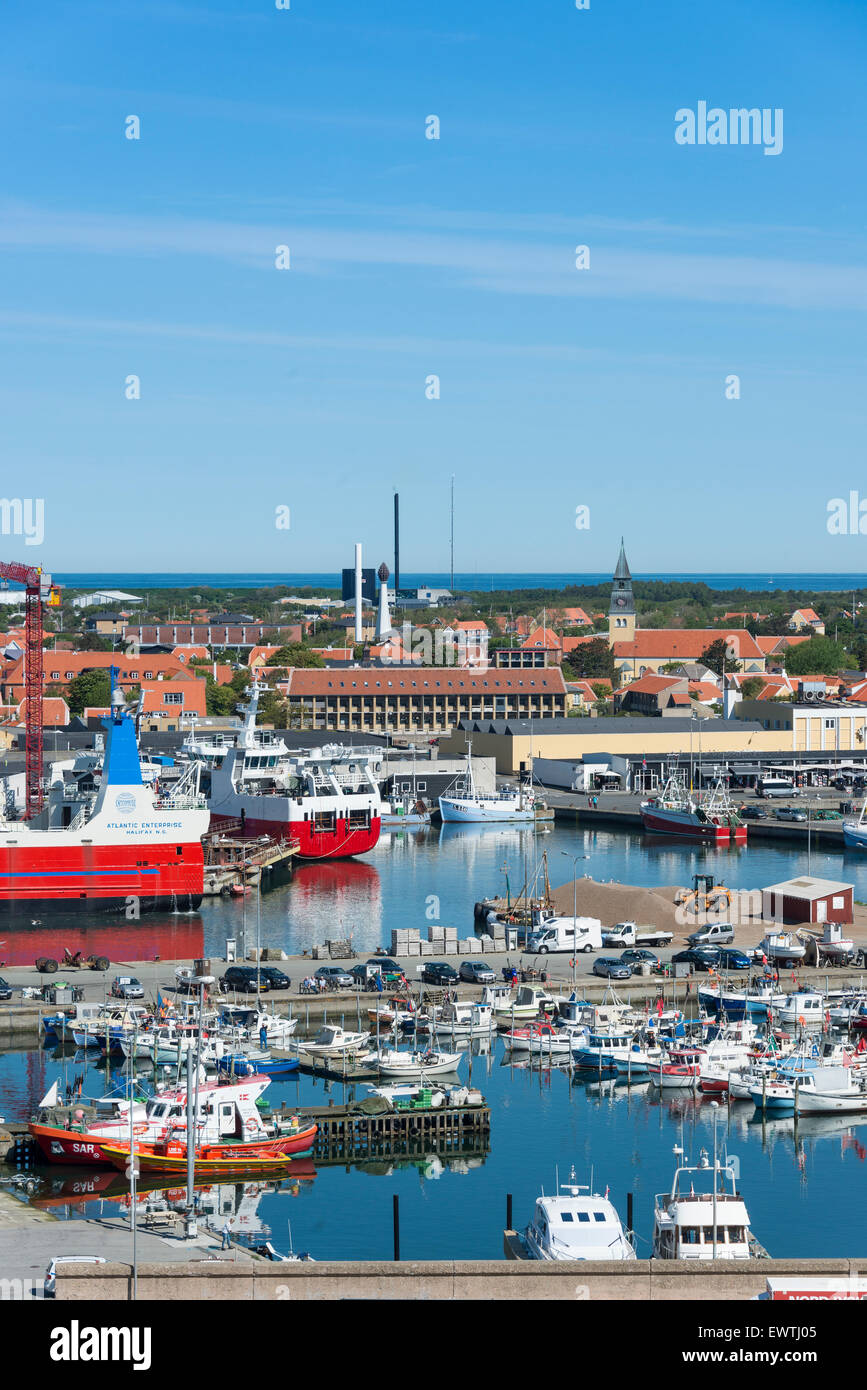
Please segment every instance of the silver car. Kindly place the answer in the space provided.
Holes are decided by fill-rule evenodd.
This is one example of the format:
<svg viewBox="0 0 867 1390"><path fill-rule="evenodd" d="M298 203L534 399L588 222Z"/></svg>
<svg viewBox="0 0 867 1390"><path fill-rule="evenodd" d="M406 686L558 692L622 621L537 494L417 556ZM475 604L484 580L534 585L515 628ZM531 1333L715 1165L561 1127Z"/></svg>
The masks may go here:
<svg viewBox="0 0 867 1390"><path fill-rule="evenodd" d="M333 966L324 966L317 969L314 978L324 978L332 988L343 989L351 989L355 983L352 975L342 968Z"/></svg>
<svg viewBox="0 0 867 1390"><path fill-rule="evenodd" d="M482 961L465 961L460 964L459 973L461 979L472 983L487 984L495 982L496 977L494 972L488 964Z"/></svg>

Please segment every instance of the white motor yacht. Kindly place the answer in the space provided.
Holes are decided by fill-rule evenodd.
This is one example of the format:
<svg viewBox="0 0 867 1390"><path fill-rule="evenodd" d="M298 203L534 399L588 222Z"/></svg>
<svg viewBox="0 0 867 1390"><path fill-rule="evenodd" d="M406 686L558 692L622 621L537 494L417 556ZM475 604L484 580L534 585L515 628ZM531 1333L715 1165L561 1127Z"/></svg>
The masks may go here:
<svg viewBox="0 0 867 1390"><path fill-rule="evenodd" d="M560 1185L556 1195L537 1197L532 1221L524 1233L527 1250L531 1259L550 1261L622 1260L636 1259L635 1251L615 1209L608 1197L593 1193L590 1187L578 1185L572 1181Z"/></svg>

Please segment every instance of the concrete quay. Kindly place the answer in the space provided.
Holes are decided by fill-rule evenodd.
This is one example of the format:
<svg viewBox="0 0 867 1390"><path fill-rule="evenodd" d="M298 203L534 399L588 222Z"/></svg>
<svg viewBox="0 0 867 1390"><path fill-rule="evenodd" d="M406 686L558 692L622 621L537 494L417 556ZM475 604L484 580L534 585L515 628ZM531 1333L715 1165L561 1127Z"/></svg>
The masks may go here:
<svg viewBox="0 0 867 1390"><path fill-rule="evenodd" d="M557 823L578 825L582 830L604 825L625 830L643 830L639 805L651 793L609 792L591 793L573 792L547 787L542 790L542 796L554 813ZM735 805L759 806L767 813L767 819L747 820L748 840L788 842L802 846L809 840L818 847L843 850L842 826L840 821L783 822L774 819L774 812L779 803L764 800L751 793L734 793L732 799ZM783 803L814 814L818 810L840 810L841 800L839 793L822 789L811 789L809 795L802 794ZM595 810L587 803L591 795L599 801Z"/></svg>
<svg viewBox="0 0 867 1390"><path fill-rule="evenodd" d="M375 992L333 991L314 996L302 995L296 986L317 965L307 957L294 955L278 964L292 978L293 989L262 994L262 1002L270 1011L299 1018L299 1037L315 1030L325 1021L357 1031L373 1026L366 1015L380 997ZM610 986L606 979L592 974L595 955L578 955L573 972L568 955L530 956L517 953L483 951L481 947L471 958L486 960L500 980L501 968L508 963L533 967L547 975L546 987L554 994L570 993L574 984L588 1000L599 1001ZM89 971L72 977L90 1003L108 1000L108 986L114 973L132 973L142 982L146 1002L155 1000L159 991L165 999L174 999L173 962L115 962L105 978ZM709 978L704 974L677 980L656 975L612 982L621 998L655 1002L660 994L667 1004L697 1011L697 988ZM57 1012L55 1006L37 1001L24 1003L0 1002L0 1052L37 1045L40 1015ZM790 971L780 972L780 990L787 993L799 987L838 988L846 985L867 988L867 971L857 968L800 967L794 981ZM439 999L442 989L419 982L420 959L397 958L409 981L420 992L422 1003ZM42 984L43 978L31 967L6 968L3 975L13 987ZM460 999L479 998L481 987L461 982L455 990ZM216 997L247 1006L255 1005L255 995L242 994ZM657 953L663 962L685 942L685 938ZM867 931L856 927L852 936L867 949ZM348 968L371 957L369 952L340 963ZM212 971L219 974L226 964L211 958Z"/></svg>
<svg viewBox="0 0 867 1390"><path fill-rule="evenodd" d="M864 1278L867 1273L866 1259L839 1259L722 1261L712 1262L642 1260L623 1262L453 1261L247 1263L211 1260L182 1264L145 1261L138 1266L138 1297L140 1301L198 1300L202 1301L249 1300L291 1301L334 1300L506 1300L522 1302L553 1299L599 1301L748 1301L765 1291L767 1278ZM129 1300L133 1270L128 1263L109 1263L99 1266L60 1266L57 1277L57 1300Z"/></svg>

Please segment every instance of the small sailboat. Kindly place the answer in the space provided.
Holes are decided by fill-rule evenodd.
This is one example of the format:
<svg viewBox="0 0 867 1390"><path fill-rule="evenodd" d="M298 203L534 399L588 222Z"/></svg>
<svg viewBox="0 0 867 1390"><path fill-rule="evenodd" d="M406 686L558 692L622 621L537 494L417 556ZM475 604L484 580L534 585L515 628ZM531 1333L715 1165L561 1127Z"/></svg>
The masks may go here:
<svg viewBox="0 0 867 1390"><path fill-rule="evenodd" d="M312 1041L297 1041L298 1049L314 1057L337 1057L359 1051L365 1047L370 1037L370 1032L347 1032L341 1026L327 1024L322 1026Z"/></svg>
<svg viewBox="0 0 867 1390"><path fill-rule="evenodd" d="M451 1053L441 1052L434 1049L423 1051L402 1051L395 1049L379 1051L370 1054L368 1059L384 1077L423 1077L454 1073L463 1057L463 1052Z"/></svg>

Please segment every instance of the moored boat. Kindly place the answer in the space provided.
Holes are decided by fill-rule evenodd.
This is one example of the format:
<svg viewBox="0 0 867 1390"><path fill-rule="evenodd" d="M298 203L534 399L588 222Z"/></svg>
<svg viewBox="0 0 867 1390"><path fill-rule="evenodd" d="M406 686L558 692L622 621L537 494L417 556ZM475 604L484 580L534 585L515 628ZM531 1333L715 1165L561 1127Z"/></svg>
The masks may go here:
<svg viewBox="0 0 867 1390"><path fill-rule="evenodd" d="M532 1220L524 1232L524 1239L529 1258L542 1261L635 1260L636 1252L607 1193L603 1196L571 1181L560 1185L555 1195L547 1196L543 1193L536 1201Z"/></svg>
<svg viewBox="0 0 867 1390"><path fill-rule="evenodd" d="M676 1170L671 1189L655 1198L652 1257L660 1259L689 1260L745 1260L766 1254L751 1234L749 1215L744 1201L737 1189L733 1162L710 1164L706 1150L702 1150L698 1164L690 1166L679 1145L674 1151L685 1160Z"/></svg>
<svg viewBox="0 0 867 1390"><path fill-rule="evenodd" d="M290 749L280 737L256 726L259 698L267 687L255 682L241 711L246 716L240 733L225 735L191 733L182 745L181 754L193 765L202 769L202 783L215 826L230 823L234 833L250 839L265 835L294 845L301 860L348 858L371 850L379 840L381 802L378 778L382 764L381 748L329 744L305 750Z"/></svg>
<svg viewBox="0 0 867 1390"><path fill-rule="evenodd" d="M669 777L661 793L640 803L640 813L644 829L654 833L675 835L684 838L706 840L716 843L746 843L747 827L741 820L725 789L719 783L710 796L688 793L682 783L675 777Z"/></svg>

